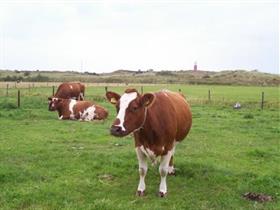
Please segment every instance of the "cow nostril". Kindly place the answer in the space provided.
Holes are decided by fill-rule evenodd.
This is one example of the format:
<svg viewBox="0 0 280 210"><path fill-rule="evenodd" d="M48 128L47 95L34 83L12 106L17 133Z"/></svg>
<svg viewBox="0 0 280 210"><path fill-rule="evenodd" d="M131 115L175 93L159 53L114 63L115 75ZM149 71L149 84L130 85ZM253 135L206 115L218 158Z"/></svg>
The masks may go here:
<svg viewBox="0 0 280 210"><path fill-rule="evenodd" d="M120 133L121 131L121 127L119 126L112 126L111 128L111 132L114 133Z"/></svg>

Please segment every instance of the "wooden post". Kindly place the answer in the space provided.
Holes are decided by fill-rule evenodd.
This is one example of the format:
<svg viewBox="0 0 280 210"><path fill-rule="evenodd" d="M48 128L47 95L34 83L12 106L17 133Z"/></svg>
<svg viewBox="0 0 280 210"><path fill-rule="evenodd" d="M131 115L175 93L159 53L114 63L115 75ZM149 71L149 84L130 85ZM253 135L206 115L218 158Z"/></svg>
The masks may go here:
<svg viewBox="0 0 280 210"><path fill-rule="evenodd" d="M28 85L28 89L30 94L30 88L31 88L29 83Z"/></svg>
<svg viewBox="0 0 280 210"><path fill-rule="evenodd" d="M181 89L180 88L178 89L179 93L181 93Z"/></svg>
<svg viewBox="0 0 280 210"><path fill-rule="evenodd" d="M19 109L20 107L20 90L18 90L18 96L17 103Z"/></svg>
<svg viewBox="0 0 280 210"><path fill-rule="evenodd" d="M143 86L141 86L141 94L143 94Z"/></svg>
<svg viewBox="0 0 280 210"><path fill-rule="evenodd" d="M6 96L8 96L9 83L8 85L7 83L6 88Z"/></svg>
<svg viewBox="0 0 280 210"><path fill-rule="evenodd" d="M108 87L106 85L105 87L105 91L107 94L108 90Z"/></svg>
<svg viewBox="0 0 280 210"><path fill-rule="evenodd" d="M261 108L263 111L264 105L264 92L262 92L261 104Z"/></svg>
<svg viewBox="0 0 280 210"><path fill-rule="evenodd" d="M212 100L211 99L211 93L209 89L208 91L208 101Z"/></svg>
<svg viewBox="0 0 280 210"><path fill-rule="evenodd" d="M52 86L52 96L54 96L55 88L56 87Z"/></svg>

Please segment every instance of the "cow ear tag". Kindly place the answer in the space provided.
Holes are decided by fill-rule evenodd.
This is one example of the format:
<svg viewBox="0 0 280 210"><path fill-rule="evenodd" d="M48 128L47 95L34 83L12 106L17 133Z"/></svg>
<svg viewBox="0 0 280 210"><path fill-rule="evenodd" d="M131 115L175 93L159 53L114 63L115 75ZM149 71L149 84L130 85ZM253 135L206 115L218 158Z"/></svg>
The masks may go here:
<svg viewBox="0 0 280 210"><path fill-rule="evenodd" d="M114 98L111 98L110 102L113 104L116 104L117 102L118 101Z"/></svg>

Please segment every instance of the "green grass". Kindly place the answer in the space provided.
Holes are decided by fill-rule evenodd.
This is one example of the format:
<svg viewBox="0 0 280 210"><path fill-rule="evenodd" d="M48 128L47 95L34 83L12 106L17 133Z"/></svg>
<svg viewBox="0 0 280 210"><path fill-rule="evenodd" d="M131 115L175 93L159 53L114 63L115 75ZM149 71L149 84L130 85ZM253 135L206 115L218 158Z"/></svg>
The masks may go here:
<svg viewBox="0 0 280 210"><path fill-rule="evenodd" d="M165 88L176 90L180 87L192 103L193 125L190 135L176 149L175 166L178 170L176 177L168 177L168 196L163 199L157 197L159 179L158 168L150 165L146 179L147 195L142 198L135 197L135 193L138 183L138 165L135 153L133 140L130 136L123 138L116 138L109 135L109 128L115 116L115 109L103 99L104 88L91 88L87 91L88 99L96 98L98 103L107 108L110 112L109 119L103 122L96 122L58 121L56 113L48 111L46 98L51 92L51 88L43 88L31 90L22 90L22 106L19 110L14 107L16 91L11 90L9 99L4 96L4 89L0 101L0 204L0 209L182 209L280 209L280 166L279 138L280 130L279 107L279 88L245 87L213 86L186 86L172 85L167 87L159 86L144 87L145 92ZM244 200L241 195L246 192L256 192L271 195L276 199L272 202L260 203ZM259 102L261 90L265 92L266 97L266 105L264 110L259 110ZM239 110L232 110L232 102L238 101L247 106ZM207 102L208 88L214 93L212 102ZM123 87L113 87L109 89L121 92Z"/></svg>

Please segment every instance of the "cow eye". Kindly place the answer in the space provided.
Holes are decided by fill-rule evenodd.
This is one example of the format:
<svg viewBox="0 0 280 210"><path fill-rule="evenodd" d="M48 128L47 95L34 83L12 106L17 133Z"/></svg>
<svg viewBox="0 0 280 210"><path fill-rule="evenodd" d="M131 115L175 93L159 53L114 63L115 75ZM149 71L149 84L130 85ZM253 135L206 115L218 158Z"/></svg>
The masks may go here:
<svg viewBox="0 0 280 210"><path fill-rule="evenodd" d="M131 112L132 111L134 112L138 110L138 107L136 106L132 106L131 108Z"/></svg>

